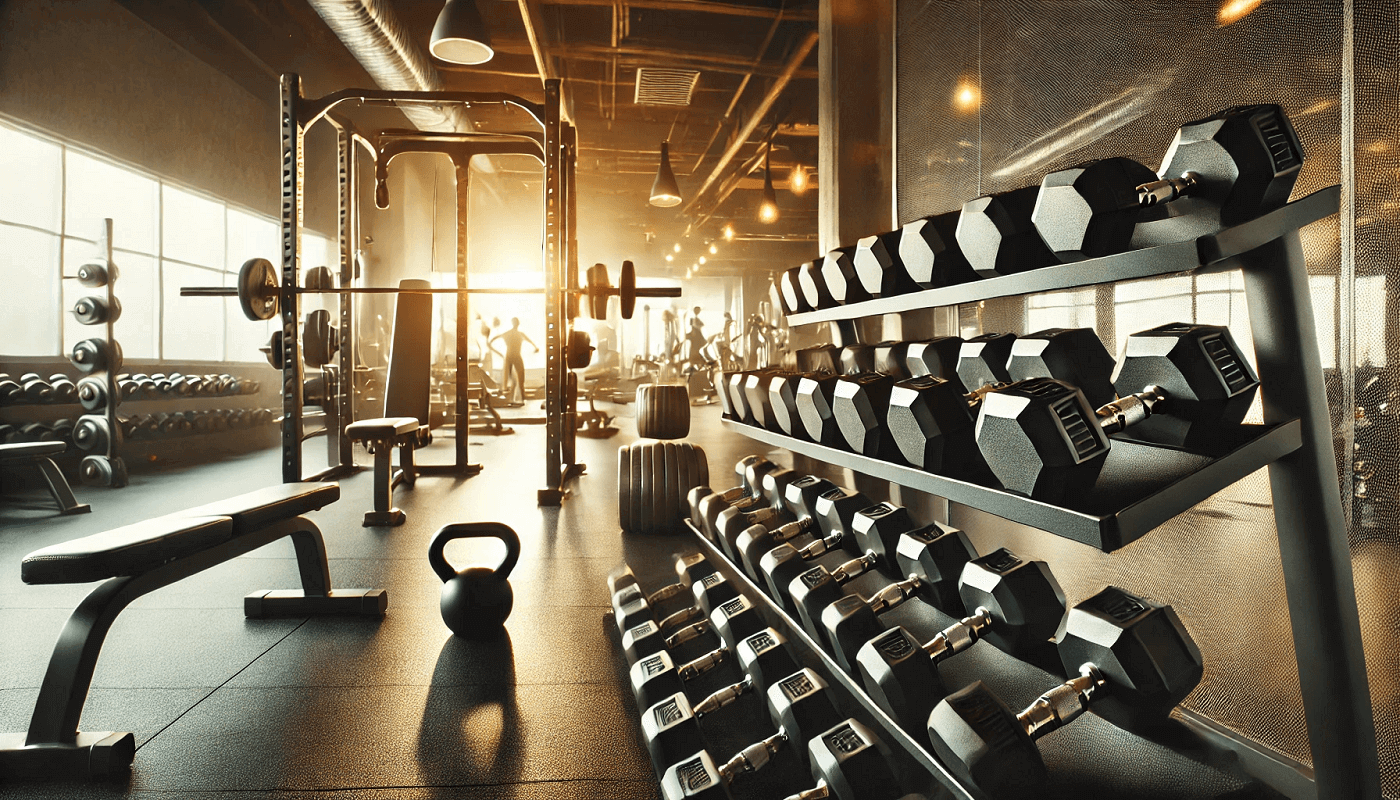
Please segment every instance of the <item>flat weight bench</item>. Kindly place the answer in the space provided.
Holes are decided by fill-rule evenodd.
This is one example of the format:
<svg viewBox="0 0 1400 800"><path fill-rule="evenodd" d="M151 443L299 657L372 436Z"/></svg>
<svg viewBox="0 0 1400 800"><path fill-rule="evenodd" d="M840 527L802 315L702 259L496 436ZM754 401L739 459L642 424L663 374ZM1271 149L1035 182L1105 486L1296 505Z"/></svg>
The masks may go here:
<svg viewBox="0 0 1400 800"><path fill-rule="evenodd" d="M85 513L91 510L89 505L77 503L68 482L50 456L61 454L67 449L67 444L60 441L0 444L0 466L28 462L35 466L40 472L61 513L66 515L70 514Z"/></svg>
<svg viewBox="0 0 1400 800"><path fill-rule="evenodd" d="M397 298L386 382L383 418L356 421L346 426L345 435L353 442L363 442L375 455L373 498L374 510L365 513L363 526L397 526L405 521L404 513L392 505L392 489L401 482L412 488L416 478L413 451L431 442L430 415L432 294L401 294ZM429 289L432 285L426 280L407 279L400 281L399 289ZM392 467L392 453L397 447L401 454L401 471L395 473Z"/></svg>
<svg viewBox="0 0 1400 800"><path fill-rule="evenodd" d="M136 598L287 536L293 539L303 590L260 591L244 597L244 612L247 617L300 616L323 614L381 616L387 608L387 592L375 589L331 589L325 546L319 528L303 515L338 500L341 491L336 483L297 483L280 485L34 551L23 559L20 576L27 585L103 581L81 603L64 626L49 662L27 733L0 734L0 780L17 777L103 778L131 767L136 743L131 732L80 733L77 728L104 638L119 613Z"/></svg>

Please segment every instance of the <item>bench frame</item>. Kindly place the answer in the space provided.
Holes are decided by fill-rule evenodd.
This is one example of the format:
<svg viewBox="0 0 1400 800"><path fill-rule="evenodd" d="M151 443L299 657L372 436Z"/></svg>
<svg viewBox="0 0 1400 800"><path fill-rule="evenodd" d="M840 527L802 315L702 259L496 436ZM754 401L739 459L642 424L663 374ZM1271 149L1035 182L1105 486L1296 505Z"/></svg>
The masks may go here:
<svg viewBox="0 0 1400 800"><path fill-rule="evenodd" d="M91 512L89 504L81 504L77 502L69 483L50 456L63 451L60 446L52 453L6 453L8 445L0 445L0 465L19 465L28 462L38 469L45 481L50 494L58 506L61 514L66 515Z"/></svg>
<svg viewBox="0 0 1400 800"><path fill-rule="evenodd" d="M27 733L0 734L0 778L70 777L105 778L129 768L134 758L135 740L131 732L79 733L78 726L104 639L119 613L139 597L288 536L293 541L303 589L299 591L259 591L245 597L244 615L255 618L323 614L381 616L387 608L387 593L377 589L332 590L324 540L318 527L304 516L296 516L241 534L202 551L167 562L137 575L109 578L97 586L77 607L62 630L47 668Z"/></svg>

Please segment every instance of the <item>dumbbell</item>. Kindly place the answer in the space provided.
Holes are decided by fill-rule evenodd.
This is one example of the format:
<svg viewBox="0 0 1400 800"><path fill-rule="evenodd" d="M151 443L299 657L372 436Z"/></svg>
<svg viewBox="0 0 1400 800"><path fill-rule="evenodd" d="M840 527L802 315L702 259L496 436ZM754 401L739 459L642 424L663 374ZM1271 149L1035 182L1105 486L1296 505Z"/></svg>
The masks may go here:
<svg viewBox="0 0 1400 800"><path fill-rule="evenodd" d="M687 494L687 501L691 511L691 520L702 533L712 530L715 519L724 508L760 492L762 485L762 476L781 467L761 456L749 455L735 464L735 471L740 479L740 484L717 494L709 486L698 486L690 489Z"/></svg>
<svg viewBox="0 0 1400 800"><path fill-rule="evenodd" d="M781 430L777 421L770 396L769 387L772 380L787 375L786 371L771 369L743 373L742 389L746 419L751 418L751 424L776 432Z"/></svg>
<svg viewBox="0 0 1400 800"><path fill-rule="evenodd" d="M69 418L61 418L54 421L52 426L53 440L58 441L62 441L71 444L76 420Z"/></svg>
<svg viewBox="0 0 1400 800"><path fill-rule="evenodd" d="M119 320L122 308L119 300L113 297L110 304L107 298L98 296L87 296L81 298L74 304L72 312L76 320L82 325L96 325Z"/></svg>
<svg viewBox="0 0 1400 800"><path fill-rule="evenodd" d="M120 442L120 430L113 430L107 417L96 415L83 415L76 422L73 431L73 442L78 448L87 452L103 454L109 452L113 444Z"/></svg>
<svg viewBox="0 0 1400 800"><path fill-rule="evenodd" d="M122 350L118 342L97 338L90 338L76 342L69 354L70 361L80 372L89 373L100 370L115 372L122 368Z"/></svg>
<svg viewBox="0 0 1400 800"><path fill-rule="evenodd" d="M947 693L937 666L982 639L1013 655L1024 658L1043 648L1060 625L1065 609L1064 594L1044 561L1024 561L1004 548L965 564L959 580L960 605L970 614L922 644L904 627L898 625L870 638L858 649L855 661L870 698L910 731L919 729L936 703Z"/></svg>
<svg viewBox="0 0 1400 800"><path fill-rule="evenodd" d="M752 679L761 691L776 678L796 672L799 668L786 648L786 639L771 627L763 627L732 644L726 643L684 663L678 665L667 648L635 661L629 669L629 682L639 707L645 709L675 694L684 692L685 685L696 677L730 661L737 662L747 679Z"/></svg>
<svg viewBox="0 0 1400 800"><path fill-rule="evenodd" d="M210 433L213 429L212 417L206 412L200 411L198 412L186 412L191 423L193 432L200 434Z"/></svg>
<svg viewBox="0 0 1400 800"><path fill-rule="evenodd" d="M980 279L963 253L955 235L962 212L958 210L913 220L902 227L899 240L898 261L902 272L915 287L925 289L957 285Z"/></svg>
<svg viewBox="0 0 1400 800"><path fill-rule="evenodd" d="M887 432L885 418L889 403L890 388L897 382L910 377L906 361L908 342L886 341L871 347L874 357L873 369L855 374L849 374L838 379L833 390L832 409L846 447L855 453L878 458L891 458L897 456L897 447Z"/></svg>
<svg viewBox="0 0 1400 800"><path fill-rule="evenodd" d="M1286 204L1305 158L1296 132L1278 104L1235 107L1185 125L1178 131L1158 173L1129 158L1108 158L1049 174L1043 179L1031 221L1054 255L1066 261L1104 256L1129 250L1138 227L1169 218L1185 232L1176 239L1198 237L1243 222Z"/></svg>
<svg viewBox="0 0 1400 800"><path fill-rule="evenodd" d="M54 390L52 385L37 374L32 372L23 374L18 381L21 387L21 398L28 403L46 403L54 401Z"/></svg>
<svg viewBox="0 0 1400 800"><path fill-rule="evenodd" d="M59 403L73 403L76 399L76 386L72 380L62 373L55 373L50 376L48 380L53 393L53 401Z"/></svg>
<svg viewBox="0 0 1400 800"><path fill-rule="evenodd" d="M705 746L700 720L756 690L763 692L770 717L774 725L784 735L782 740L800 742L816 735L841 719L829 686L817 673L809 668L798 669L794 664L793 671L769 686L758 686L751 676L718 690L692 706L684 693L676 693L648 708L641 716L643 738L656 764L676 764Z"/></svg>
<svg viewBox="0 0 1400 800"><path fill-rule="evenodd" d="M138 373L131 376L131 379L138 384L138 393L145 397L152 397L157 393L158 387L156 383L148 374Z"/></svg>
<svg viewBox="0 0 1400 800"><path fill-rule="evenodd" d="M825 565L812 566L799 574L789 584L787 594L802 624L814 641L823 642L825 634L820 623L820 616L824 608L843 596L842 587L851 580L876 567L896 576L918 575L921 580L920 593L937 607L944 609L947 596L956 597L957 589L955 574L976 554L964 555L960 564L955 557L971 550L970 543L965 550L939 540L944 536L967 541L960 531L937 524L923 527L917 525L904 507L882 502L868 507L856 513L851 522L851 534L861 555L829 571ZM923 533L905 543L905 535L917 532ZM930 552L921 552L920 547L927 547Z"/></svg>
<svg viewBox="0 0 1400 800"><path fill-rule="evenodd" d="M1031 219L1040 189L1039 184L977 198L963 205L954 235L960 249L975 273L984 278L1018 273L1059 263L1054 253L1046 246Z"/></svg>
<svg viewBox="0 0 1400 800"><path fill-rule="evenodd" d="M820 262L820 273L829 296L834 304L842 305L870 300L872 296L865 287L858 274L854 258L858 246L846 246L831 250Z"/></svg>
<svg viewBox="0 0 1400 800"><path fill-rule="evenodd" d="M1197 685L1204 671L1201 653L1171 606L1158 604L1111 586L1075 606L1066 617L1057 645L1065 672L1074 677L1042 695L1021 713L1014 712L979 681L958 691L939 702L928 717L927 727L934 750L944 765L966 784L976 785L992 798L1033 796L1042 791L1048 776L1035 740L1070 723L1091 706L1112 721L1133 723L1161 719Z"/></svg>
<svg viewBox="0 0 1400 800"><path fill-rule="evenodd" d="M787 592L793 579L806 570L810 561L838 547L845 549L853 555L859 555L854 537L849 534L855 514L873 504L862 493L850 492L838 487L825 492L816 499L813 506L813 515L817 521L817 529L814 533L818 538L799 549L788 543L782 543L772 548L759 559L759 569L770 596L789 613L795 613L795 607Z"/></svg>
<svg viewBox="0 0 1400 800"><path fill-rule="evenodd" d="M809 762L812 776L816 783L815 787L790 796L785 800L897 800L911 800L911 796L903 795L890 762L886 746L869 728L853 718L849 718L808 741Z"/></svg>
<svg viewBox="0 0 1400 800"><path fill-rule="evenodd" d="M799 267L797 275L798 285L809 308L816 310L831 308L837 305L826 283L822 268L822 259L805 263Z"/></svg>
<svg viewBox="0 0 1400 800"><path fill-rule="evenodd" d="M737 588L723 575L716 572L709 572L698 577L689 587L689 593L693 600L693 604L657 621L662 631L674 630L678 627L710 614L716 606L737 596ZM633 628L645 620L655 618L655 613L652 606L645 597L624 592L613 597L614 617L620 633Z"/></svg>
<svg viewBox="0 0 1400 800"><path fill-rule="evenodd" d="M7 374L0 373L0 404L11 404L23 399L23 390L20 384L14 380Z"/></svg>
<svg viewBox="0 0 1400 800"><path fill-rule="evenodd" d="M1096 480L1110 449L1108 435L1130 428L1138 436L1163 443L1184 446L1197 445L1216 437L1222 426L1239 424L1248 410L1260 382L1225 326L1171 324L1130 335L1112 381L1120 399L1094 409L1079 389L1061 381L1039 378L1019 381L988 395L982 404L976 430L977 445L1004 489L1053 503L1088 491Z"/></svg>
<svg viewBox="0 0 1400 800"><path fill-rule="evenodd" d="M27 442L56 441L57 439L51 427L44 423L35 422L24 424L18 428L13 438L17 442Z"/></svg>
<svg viewBox="0 0 1400 800"><path fill-rule="evenodd" d="M687 593L696 581L715 571L714 567L700 552L676 557L675 566L676 575L680 580L649 593L643 591L630 566L625 565L607 578L608 590L615 606L642 596L649 604L654 605L674 597Z"/></svg>
<svg viewBox="0 0 1400 800"><path fill-rule="evenodd" d="M800 416L797 399L799 384L803 378L818 378L836 373L839 368L839 348L829 345L803 349L797 352L797 372L783 371L768 378L766 386L769 395L768 406L771 410L776 431L799 438L808 438L805 427Z"/></svg>
<svg viewBox="0 0 1400 800"><path fill-rule="evenodd" d="M815 501L820 495L837 487L828 480L809 475L787 485L783 497L785 508L796 519L774 528L763 525L753 525L743 531L735 541L735 547L740 565L747 574L756 580L761 580L759 566L762 556L774 548L801 535L812 533L820 529L815 510Z"/></svg>
<svg viewBox="0 0 1400 800"><path fill-rule="evenodd" d="M782 498L787 486L800 479L799 474L792 470L780 469L768 473L764 479L764 491L760 498L726 508L716 517L713 532L714 539L733 563L740 564L740 557L736 547L738 537L746 530L755 525L775 529L793 519L783 503Z"/></svg>
<svg viewBox="0 0 1400 800"><path fill-rule="evenodd" d="M800 280L800 274L813 265L810 261L797 267L790 268L781 273L778 279L779 296L785 314L789 315L813 310L813 306L808 301L803 291Z"/></svg>

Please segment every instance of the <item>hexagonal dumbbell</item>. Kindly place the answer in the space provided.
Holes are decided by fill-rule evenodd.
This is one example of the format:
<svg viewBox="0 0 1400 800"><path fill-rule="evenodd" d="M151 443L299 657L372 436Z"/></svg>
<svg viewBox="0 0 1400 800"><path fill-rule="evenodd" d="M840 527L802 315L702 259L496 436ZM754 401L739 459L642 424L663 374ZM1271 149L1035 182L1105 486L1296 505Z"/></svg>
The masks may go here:
<svg viewBox="0 0 1400 800"><path fill-rule="evenodd" d="M812 534L820 530L815 510L816 500L820 495L837 487L828 480L809 475L787 485L784 494L784 505L795 520L772 529L764 525L754 525L742 532L735 542L735 549L739 557L739 564L750 577L761 581L759 566L762 556L779 545L803 535Z"/></svg>
<svg viewBox="0 0 1400 800"><path fill-rule="evenodd" d="M1014 274L1060 263L1038 233L1031 219L1040 188L1036 185L978 198L963 204L955 234L960 249L975 272L983 278Z"/></svg>
<svg viewBox="0 0 1400 800"><path fill-rule="evenodd" d="M847 246L832 250L821 260L820 269L828 293L835 304L842 305L869 300L871 296L858 277L854 259L856 246Z"/></svg>
<svg viewBox="0 0 1400 800"><path fill-rule="evenodd" d="M1005 489L1055 504L1088 491L1094 484L1110 449L1108 435L1134 427L1134 435L1168 444L1193 447L1215 438L1222 427L1238 424L1250 406L1259 381L1227 329L1221 326L1169 324L1130 336L1113 382L1120 398L1095 410L1077 388L1060 381L1038 378L1016 382L986 396L977 421L977 445Z"/></svg>
<svg viewBox="0 0 1400 800"><path fill-rule="evenodd" d="M656 619L658 627L664 633L707 617L715 607L737 596L737 589L725 576L717 572L711 572L702 576L690 586L690 594L693 599L693 604L660 619L645 597L614 598L614 615L619 631L629 631L649 619Z"/></svg>
<svg viewBox="0 0 1400 800"><path fill-rule="evenodd" d="M982 387L1010 382L1011 378L1006 366L1017 337L1011 333L986 333L964 341L959 350L956 372L965 392L974 392Z"/></svg>
<svg viewBox="0 0 1400 800"><path fill-rule="evenodd" d="M939 701L927 720L932 747L946 767L966 783L976 785L992 798L1032 796L1041 791L1048 776L1035 740L1070 723L1091 706L1112 721L1160 720L1198 684L1203 672L1202 655L1173 609L1111 586L1071 609L1059 635L1058 649L1067 674L1076 676L1045 693L1022 712L1016 714L979 681Z"/></svg>
<svg viewBox="0 0 1400 800"><path fill-rule="evenodd" d="M818 310L834 307L836 303L827 286L821 266L821 260L804 263L799 269L797 277L799 286L808 306L812 309Z"/></svg>
<svg viewBox="0 0 1400 800"><path fill-rule="evenodd" d="M855 595L845 595L825 607L821 613L821 632L835 659L847 672L854 673L856 669L856 657L861 645L884 629L879 620L879 615L899 606L918 591L923 581L917 576L911 576L902 581L888 585L876 592L868 599Z"/></svg>
<svg viewBox="0 0 1400 800"><path fill-rule="evenodd" d="M736 661L761 690L777 676L790 674L798 668L784 644L785 640L771 628L764 628L738 641L734 646L726 643L683 664L677 664L668 651L664 650L652 654L632 664L628 676L639 708L647 708L676 693L684 693L685 683L725 663Z"/></svg>
<svg viewBox="0 0 1400 800"><path fill-rule="evenodd" d="M656 764L684 763L690 757L681 755L703 749L704 738L700 720L758 688L750 677L745 680L719 690L692 706L684 694L673 695L647 710L642 716L643 738ZM828 685L818 674L806 668L795 671L766 688L764 695L770 716L781 736L773 745L805 741L841 719Z"/></svg>
<svg viewBox="0 0 1400 800"><path fill-rule="evenodd" d="M887 747L871 730L857 720L849 718L807 742L812 773L816 787L790 796L785 800L896 800L902 793L890 762Z"/></svg>
<svg viewBox="0 0 1400 800"><path fill-rule="evenodd" d="M782 469L772 471L765 476L764 490L760 498L726 508L716 517L713 532L713 539L734 563L740 563L736 543L739 535L751 526L758 525L774 529L793 519L781 499L788 485L802 477L794 471Z"/></svg>
<svg viewBox="0 0 1400 800"><path fill-rule="evenodd" d="M910 293L925 288L912 281L903 265L900 249L903 233L903 228L859 239L852 257L858 279L866 293L873 297L887 297Z"/></svg>
<svg viewBox="0 0 1400 800"><path fill-rule="evenodd" d="M926 375L932 375L948 379L956 378L956 370L959 356L964 339L956 336L944 336L922 341L909 342L905 351L905 364L909 375L916 377Z"/></svg>
<svg viewBox="0 0 1400 800"><path fill-rule="evenodd" d="M795 391L795 404L798 416L808 440L828 446L841 447L844 441L832 407L835 388L840 377L837 373L823 373L808 373L799 379Z"/></svg>
<svg viewBox="0 0 1400 800"><path fill-rule="evenodd" d="M781 430L777 422L769 391L769 386L772 380L790 374L785 371L776 369L762 369L745 373L742 389L747 416L752 418L751 424L776 432Z"/></svg>
<svg viewBox="0 0 1400 800"><path fill-rule="evenodd" d="M1112 157L1046 175L1031 220L1049 248L1065 261L1093 258L1129 250L1138 229L1169 218L1177 240L1193 238L1251 219L1286 204L1305 158L1295 131L1280 106L1271 104L1235 107L1183 126L1177 133L1159 174L1132 159Z"/></svg>
<svg viewBox="0 0 1400 800"><path fill-rule="evenodd" d="M920 288L936 288L961 284L980 279L963 253L956 238L956 230L962 214L961 210L917 219L905 224L899 244L899 255L903 270L911 282Z"/></svg>
<svg viewBox="0 0 1400 800"><path fill-rule="evenodd" d="M800 438L809 438L798 409L799 386L802 379L834 375L839 369L840 348L832 345L821 345L815 347L798 350L796 354L798 371L780 373L768 379L769 401L777 431Z"/></svg>
<svg viewBox="0 0 1400 800"><path fill-rule="evenodd" d="M888 409L890 388L897 382L908 377L906 358L908 343L889 341L868 347L873 356L873 369L842 377L837 382L833 391L832 410L847 448L856 453L878 458L889 458L897 454L897 447L886 431L886 413Z"/></svg>
<svg viewBox="0 0 1400 800"><path fill-rule="evenodd" d="M759 567L770 596L791 614L796 610L788 593L792 580L807 569L807 562L838 547L843 548L854 555L858 554L854 538L849 532L856 512L873 504L863 495L836 488L818 497L813 508L818 525L819 538L799 549L786 542L771 549L759 559Z"/></svg>
<svg viewBox="0 0 1400 800"><path fill-rule="evenodd" d="M979 555L964 532L943 523L935 522L902 533L896 546L895 559L898 575L917 576L921 579L920 596L935 607L952 616L960 616L966 612L959 591L959 584L964 566Z"/></svg>
<svg viewBox="0 0 1400 800"><path fill-rule="evenodd" d="M960 586L964 606L972 610L970 615L940 632L927 642L921 643L903 626L892 627L867 640L856 653L856 665L871 698L909 730L918 730L935 704L946 694L937 666L981 639L1022 658L1040 648L1054 635L1064 614L1064 594L1043 561L1023 561L1004 548L965 565Z"/></svg>
<svg viewBox="0 0 1400 800"><path fill-rule="evenodd" d="M805 312L813 310L802 290L799 277L806 264L783 271L778 278L778 287L781 304L786 315Z"/></svg>
<svg viewBox="0 0 1400 800"><path fill-rule="evenodd" d="M717 494L707 486L693 487L687 494L687 501L690 508L692 521L702 533L712 530L718 515L726 508L760 494L762 489L762 476L781 467L761 456L750 455L736 463L735 470L740 479L740 484Z"/></svg>

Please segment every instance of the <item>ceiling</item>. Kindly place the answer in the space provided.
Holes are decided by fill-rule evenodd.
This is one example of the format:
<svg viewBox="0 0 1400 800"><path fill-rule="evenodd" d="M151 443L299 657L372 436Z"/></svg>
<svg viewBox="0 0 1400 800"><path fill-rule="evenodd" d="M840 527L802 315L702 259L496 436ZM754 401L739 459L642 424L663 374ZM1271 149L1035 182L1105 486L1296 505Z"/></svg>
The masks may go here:
<svg viewBox="0 0 1400 800"><path fill-rule="evenodd" d="M703 245L713 240L722 245L703 270L708 274L777 270L810 257L816 248L817 72L815 0L477 0L497 55L487 64L465 68L431 59L445 89L512 93L538 102L544 94L532 38L538 43L543 70L562 79L565 112L578 129L579 240L595 234L612 239L659 271L684 276L690 260L662 261L675 243ZM276 101L276 75L296 71L312 96L348 87L374 86L374 81L307 0L200 0L196 3L169 3L162 0L119 0L123 5L193 53L271 103ZM654 105L634 102L638 69L698 70L687 105ZM424 53L443 0L376 0L389 10ZM651 207L647 202L663 140L670 140L671 161L685 201L670 210ZM763 156L771 139L772 174L781 212L775 224L756 219L763 186ZM797 195L788 184L795 164L811 177L807 190ZM731 243L720 238L726 224L737 234ZM489 131L492 120L477 118L478 126Z"/></svg>

